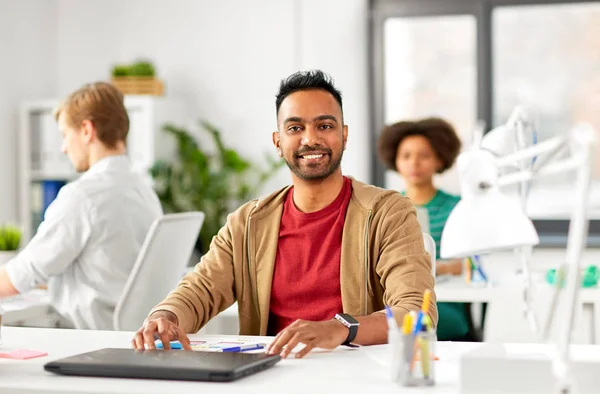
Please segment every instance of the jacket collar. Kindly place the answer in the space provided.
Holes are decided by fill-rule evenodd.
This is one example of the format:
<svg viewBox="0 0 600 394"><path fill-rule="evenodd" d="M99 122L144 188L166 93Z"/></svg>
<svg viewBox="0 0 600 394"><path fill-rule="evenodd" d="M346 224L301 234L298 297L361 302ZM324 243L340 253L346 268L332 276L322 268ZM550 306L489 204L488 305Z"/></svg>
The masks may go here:
<svg viewBox="0 0 600 394"><path fill-rule="evenodd" d="M372 210L377 203L385 196L390 194L397 193L396 191L383 189L378 187L366 184L357 180L352 177L348 177L352 180L352 190L353 188L352 199L365 211ZM259 218L270 214L275 209L283 203L286 196L292 186L288 185L264 197L257 199L251 214L255 217Z"/></svg>

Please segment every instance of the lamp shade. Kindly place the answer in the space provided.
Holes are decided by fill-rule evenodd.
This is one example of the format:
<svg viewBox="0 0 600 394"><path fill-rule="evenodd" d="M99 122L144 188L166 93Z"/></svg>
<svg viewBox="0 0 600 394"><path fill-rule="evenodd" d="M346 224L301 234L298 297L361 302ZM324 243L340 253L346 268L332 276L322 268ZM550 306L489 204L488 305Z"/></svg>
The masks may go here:
<svg viewBox="0 0 600 394"><path fill-rule="evenodd" d="M485 134L481 141L480 149L485 149L500 157L516 152L518 148L516 140L515 129L505 125L501 125L491 130Z"/></svg>
<svg viewBox="0 0 600 394"><path fill-rule="evenodd" d="M495 186L482 193L468 195L457 204L449 216L443 231L440 248L441 258L460 258L497 250L503 250L526 246L533 246L539 244L539 237L531 221L523 211L517 200L501 193Z"/></svg>

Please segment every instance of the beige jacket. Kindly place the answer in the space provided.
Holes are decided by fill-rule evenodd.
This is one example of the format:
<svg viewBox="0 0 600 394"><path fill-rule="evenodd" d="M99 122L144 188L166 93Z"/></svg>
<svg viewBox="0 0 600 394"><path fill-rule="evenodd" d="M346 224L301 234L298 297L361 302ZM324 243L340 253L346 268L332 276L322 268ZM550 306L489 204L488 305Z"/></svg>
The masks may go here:
<svg viewBox="0 0 600 394"><path fill-rule="evenodd" d="M394 191L382 189L352 180L352 196L348 206L343 230L340 275L343 311L355 317L383 311L385 305L391 306L398 321L407 311L420 310L425 289L434 289L434 283L429 255L425 252L421 229L416 217L416 212L409 199ZM209 251L196 266L164 300L151 311L164 310L173 312L178 318L179 326L189 333L197 332L212 318L238 300L240 335L267 335L272 278L284 201L290 187L286 187L263 199L250 201L228 216L227 223L212 240ZM432 297L430 311L432 322L437 323L436 297Z"/></svg>

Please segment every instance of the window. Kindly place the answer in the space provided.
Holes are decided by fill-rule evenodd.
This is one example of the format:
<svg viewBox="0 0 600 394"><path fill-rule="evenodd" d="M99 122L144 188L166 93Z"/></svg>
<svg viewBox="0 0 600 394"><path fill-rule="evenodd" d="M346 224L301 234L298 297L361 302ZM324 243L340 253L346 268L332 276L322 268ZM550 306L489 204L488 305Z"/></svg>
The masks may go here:
<svg viewBox="0 0 600 394"><path fill-rule="evenodd" d="M452 123L464 141L470 141L477 115L476 94L476 21L473 15L440 16L387 19L384 26L384 75L385 93L384 108L385 124L390 124L398 121L433 116L441 117ZM459 192L457 175L454 171L450 171L436 180L439 186L455 193ZM385 187L399 190L403 189L403 181L394 171L386 171Z"/></svg>
<svg viewBox="0 0 600 394"><path fill-rule="evenodd" d="M547 139L565 132L578 122L590 122L600 133L600 3L583 3L579 4L550 4L544 5L499 7L494 9L492 18L493 56L493 103L494 125L504 123L515 105L522 104L531 107L539 120L539 140ZM569 181L573 174L562 174L552 179L535 181L546 184ZM595 163L594 178L600 180L600 160ZM600 156L600 146L595 156Z"/></svg>
<svg viewBox="0 0 600 394"><path fill-rule="evenodd" d="M530 106L539 121L538 140L544 140L566 131L580 121L594 125L600 142L600 0L371 0L371 11L372 133L373 147L383 126L399 120L434 115L444 117L454 124L462 138L464 146L469 146L476 120L481 120L487 125L486 130L504 123L517 105ZM565 186L573 177L571 173L544 179L536 179L529 202L538 209L532 216L542 239L551 238L551 244L565 245L566 235L571 185ZM403 189L399 176L382 168L373 149L372 181L377 185L395 189ZM589 243L600 246L600 210L597 205L592 208ZM600 201L600 160L596 158L590 202ZM458 180L454 172L436 181L438 186L451 191L458 191ZM600 158L599 143L594 156ZM548 188L554 188L549 199ZM560 208L555 204L566 202Z"/></svg>

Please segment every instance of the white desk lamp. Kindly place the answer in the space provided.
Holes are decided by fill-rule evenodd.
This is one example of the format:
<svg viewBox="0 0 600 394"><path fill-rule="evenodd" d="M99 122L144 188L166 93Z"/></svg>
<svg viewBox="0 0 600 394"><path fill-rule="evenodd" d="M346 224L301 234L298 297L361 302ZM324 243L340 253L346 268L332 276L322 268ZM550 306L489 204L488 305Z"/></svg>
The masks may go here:
<svg viewBox="0 0 600 394"><path fill-rule="evenodd" d="M536 143L538 138L538 121L532 110L523 106L517 106L512 112L506 124L500 126L481 136L480 147L493 153L498 157L506 156L526 148ZM513 249L520 263L522 274L522 311L530 326L531 330L534 334L539 335L540 331L537 317L534 312L531 303L531 296L533 288L530 263L533 250L532 245L524 245ZM519 183L519 191L520 203L523 211L527 213L527 206L532 180L526 180ZM529 170L533 171L535 163L539 164L538 157L531 159L519 160L510 171L525 171ZM541 159L552 158L550 156Z"/></svg>
<svg viewBox="0 0 600 394"><path fill-rule="evenodd" d="M556 355L552 357L553 376L560 393L571 393L572 372L569 368L569 347L580 282L580 263L588 228L587 211L594 139L594 131L590 125L579 125L564 136L556 137L508 155L496 158L492 153L479 147L461 153L457 162L461 186L462 198L451 213L444 228L441 243L441 258L464 257L491 251L533 246L539 243L539 238L531 221L519 201L505 195L501 192L500 187L530 180L543 176L572 171L577 173L574 192L576 199L571 216L566 254L566 282L565 296L569 305L563 317L563 325L559 335ZM488 372L487 388L498 391L498 386L494 382L505 385L515 381L514 392L540 392L535 390L523 391L524 384L513 376L503 376L502 371L515 371L514 367L520 365L514 357L504 354L496 358L495 370ZM554 161L546 161L536 167L500 175L501 170L545 153L551 157L566 146L570 149L570 157ZM536 377L531 375L535 371L545 370L524 367L528 382L535 382ZM484 359L490 360L491 356L482 354L479 365L485 365ZM549 312L549 323L553 320L554 310ZM484 393L483 387L478 387L479 393ZM487 372L481 369L478 374Z"/></svg>

